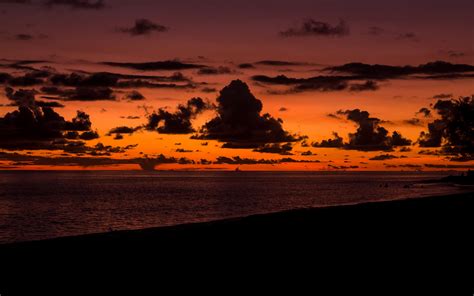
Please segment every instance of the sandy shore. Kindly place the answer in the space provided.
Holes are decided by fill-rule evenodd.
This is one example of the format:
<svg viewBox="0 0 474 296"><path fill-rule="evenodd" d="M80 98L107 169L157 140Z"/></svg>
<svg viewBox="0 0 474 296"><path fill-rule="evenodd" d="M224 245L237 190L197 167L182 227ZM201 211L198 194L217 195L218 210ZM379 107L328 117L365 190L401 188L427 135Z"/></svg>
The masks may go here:
<svg viewBox="0 0 474 296"><path fill-rule="evenodd" d="M218 273L244 267L251 273L281 271L281 266L291 266L283 272L311 269L313 273L318 271L337 276L347 272L356 274L362 272L362 267L373 276L380 273L400 271L403 275L417 276L431 272L435 275L455 275L460 281L470 274L462 271L472 269L473 258L474 192L467 192L462 194L322 208L305 209L212 222L130 231L125 231L61 238L42 241L0 245L0 258L3 264L2 269L12 271L6 275L36 276L42 273L37 269L48 264L59 270L99 265L108 272L125 267L127 272L141 270L147 266L163 276L179 275L179 277L196 276L203 272L203 265Z"/></svg>

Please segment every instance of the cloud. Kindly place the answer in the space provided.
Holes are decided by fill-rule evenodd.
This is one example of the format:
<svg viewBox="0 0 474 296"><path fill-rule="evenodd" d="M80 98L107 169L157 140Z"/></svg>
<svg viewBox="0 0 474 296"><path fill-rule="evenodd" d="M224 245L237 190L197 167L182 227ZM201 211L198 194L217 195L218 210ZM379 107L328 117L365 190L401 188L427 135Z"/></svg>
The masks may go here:
<svg viewBox="0 0 474 296"><path fill-rule="evenodd" d="M334 132L333 133L334 138L332 139L322 140L320 143L316 142L315 142L311 144L313 147L320 148L342 148L344 145L343 138L338 135L338 133Z"/></svg>
<svg viewBox="0 0 474 296"><path fill-rule="evenodd" d="M201 89L202 92L207 93L213 93L217 91L215 88L205 87Z"/></svg>
<svg viewBox="0 0 474 296"><path fill-rule="evenodd" d="M156 131L163 134L187 134L195 132L195 130L192 126L191 120L204 111L210 109L211 105L200 98L192 98L184 105L179 105L176 112L172 113L162 108L159 109L148 116L148 122L145 128L151 131Z"/></svg>
<svg viewBox="0 0 474 296"><path fill-rule="evenodd" d="M368 35L379 37L380 36L388 36L392 37L397 40L402 40L419 41L419 39L417 35L413 32L396 32L384 29L384 28L376 26L370 26L367 31Z"/></svg>
<svg viewBox="0 0 474 296"><path fill-rule="evenodd" d="M350 91L358 92L365 91L375 91L379 89L379 85L375 81L371 80L369 80L364 83L360 84L354 84L350 85Z"/></svg>
<svg viewBox="0 0 474 296"><path fill-rule="evenodd" d="M286 163L318 163L321 161L315 160L296 160L291 158L273 159L258 159L246 158L242 158L238 156L231 157L219 156L213 164L219 164L242 165L246 165L265 164L272 165Z"/></svg>
<svg viewBox="0 0 474 296"><path fill-rule="evenodd" d="M11 161L23 167L28 165L35 166L41 165L48 166L78 166L87 168L88 167L109 166L129 164L135 164L143 169L150 170L161 164L171 164L169 163L184 164L193 163L193 161L186 158L182 158L168 157L161 154L155 157L131 158L115 158L107 157L107 155L95 155L94 157L86 156L88 157L80 156L59 156L53 157L39 156L15 153L3 152L0 151L0 161ZM111 146L98 145L96 149L103 150L110 149ZM134 147L126 147L130 149Z"/></svg>
<svg viewBox="0 0 474 296"><path fill-rule="evenodd" d="M196 64L186 63L174 60L169 60L167 61L146 62L142 63L122 62L103 62L102 64L110 66L125 68L144 71L170 70L175 70L198 69L206 66Z"/></svg>
<svg viewBox="0 0 474 296"><path fill-rule="evenodd" d="M435 95L432 97L435 99L449 99L453 98L453 94L443 93Z"/></svg>
<svg viewBox="0 0 474 296"><path fill-rule="evenodd" d="M132 127L124 126L121 126L113 128L107 133L107 135L120 134L132 134L138 130L142 129L140 128L142 127Z"/></svg>
<svg viewBox="0 0 474 296"><path fill-rule="evenodd" d="M417 118L412 118L410 119L405 120L402 122L408 125L417 126L422 126L424 125L422 120L421 120Z"/></svg>
<svg viewBox="0 0 474 296"><path fill-rule="evenodd" d="M132 101L138 101L145 100L145 96L139 92L135 90L132 91L126 94L124 98L127 100Z"/></svg>
<svg viewBox="0 0 474 296"><path fill-rule="evenodd" d="M406 77L412 75L429 75L427 76L417 76L417 78L435 78L438 76L432 76L439 74L454 74L474 72L474 66L465 64L454 64L442 61L437 61L415 66L395 66L374 64L354 63L350 63L339 66L329 67L324 70L336 73L344 73L366 79L389 79Z"/></svg>
<svg viewBox="0 0 474 296"><path fill-rule="evenodd" d="M120 32L129 34L132 36L138 36L149 35L153 33L158 33L165 32L169 31L169 28L165 26L158 24L155 23L147 19L138 19L137 21L136 19L134 26L129 28L120 28L118 29Z"/></svg>
<svg viewBox="0 0 474 296"><path fill-rule="evenodd" d="M364 91L374 91L379 89L377 82L369 80L363 83L348 83L352 80L360 80L360 77L342 76L318 76L307 78L292 78L285 75L279 75L274 77L270 77L265 75L256 75L251 78L255 81L262 83L274 85L281 85L292 86L291 88L280 93L285 94L295 93L307 91L318 91L323 92L336 91L340 91L348 89L355 92ZM279 92L273 92L278 94Z"/></svg>
<svg viewBox="0 0 474 296"><path fill-rule="evenodd" d="M236 72L228 67L222 66L220 66L216 68L212 67L208 67L202 68L198 70L197 74L202 75L212 75L231 74L235 74Z"/></svg>
<svg viewBox="0 0 474 296"><path fill-rule="evenodd" d="M307 19L297 26L283 31L279 34L284 37L297 37L312 36L335 37L341 37L349 35L350 31L349 27L345 21L340 20L338 24L334 25L325 22L317 21L313 19Z"/></svg>
<svg viewBox="0 0 474 296"><path fill-rule="evenodd" d="M340 111L337 113L346 115L347 119L356 123L358 126L356 133L349 134L349 142L346 144L345 149L368 151L387 150L391 150L395 147L402 146L407 146L411 145L411 141L402 137L397 131L393 132L391 137L386 129L380 126L381 120L377 118L370 117L370 114L366 111L362 111L358 108L353 110Z"/></svg>
<svg viewBox="0 0 474 296"><path fill-rule="evenodd" d="M225 143L223 147L236 147L255 148L268 143L297 142L300 138L285 131L282 126L282 120L274 118L269 114L260 115L263 107L262 102L251 93L246 83L239 80L234 80L227 86L222 89L217 100L217 116L205 124L198 135L194 136L195 139L213 139Z"/></svg>
<svg viewBox="0 0 474 296"><path fill-rule="evenodd" d="M391 154L381 154L383 155L374 156L376 157L369 158L369 160L376 161L382 161L387 160L400 158L396 156Z"/></svg>
<svg viewBox="0 0 474 296"><path fill-rule="evenodd" d="M103 0L47 0L45 3L46 7L63 6L69 7L73 9L94 9L96 10L105 8L105 1Z"/></svg>
<svg viewBox="0 0 474 296"><path fill-rule="evenodd" d="M282 144L278 143L269 143L255 149L252 151L263 153L270 153L284 155L294 155L291 152L293 148L291 143Z"/></svg>
<svg viewBox="0 0 474 296"><path fill-rule="evenodd" d="M5 90L6 97L12 102L9 106L28 106L45 107L49 107L53 108L56 107L60 108L65 106L57 102L49 102L36 100L35 96L38 93L34 90L27 90L21 89L15 92L12 88L8 87Z"/></svg>
<svg viewBox="0 0 474 296"><path fill-rule="evenodd" d="M418 140L420 147L442 147L442 153L446 155L451 155L454 160L470 160L474 159L474 96L460 98L456 100L440 100L433 106L433 110L436 111L439 118L428 124L428 132L423 131Z"/></svg>
<svg viewBox="0 0 474 296"><path fill-rule="evenodd" d="M52 87L53 88L44 87L40 90L45 93L49 95L55 95L53 96L46 96L45 98L54 100L67 101L101 101L103 100L110 101L117 100L112 89L108 87L78 87L71 89L63 89Z"/></svg>
<svg viewBox="0 0 474 296"><path fill-rule="evenodd" d="M24 33L22 34L18 34L13 37L17 40L24 41L34 40L34 36L29 34L24 34Z"/></svg>
<svg viewBox="0 0 474 296"><path fill-rule="evenodd" d="M431 110L427 108L423 107L424 108L420 108L420 109L417 113L417 114L421 114L426 118L431 116Z"/></svg>
<svg viewBox="0 0 474 296"><path fill-rule="evenodd" d="M73 142L69 139L77 139L88 140L97 138L99 134L91 129L92 124L90 120L89 115L81 111L77 111L77 115L70 121L66 120L50 107L39 105L34 96L34 92L22 90L15 92L11 89L6 89L7 97L17 105L18 109L5 115L4 117L0 117L0 148L13 150L28 149L34 150L38 149L51 150L69 150L74 147L81 147L83 150L86 147L83 142Z"/></svg>
<svg viewBox="0 0 474 296"><path fill-rule="evenodd" d="M336 117L345 116L347 120L354 122L358 125L357 132L349 134L349 140L347 143L343 143L343 139L336 133L334 133L334 139L323 140L321 143L313 143L313 147L328 148L341 148L349 150L370 151L391 151L394 147L409 146L411 145L411 140L404 138L399 132L395 131L390 136L387 130L379 125L383 121L377 118L371 117L367 111L362 111L359 109L353 109L355 110L338 111Z"/></svg>
<svg viewBox="0 0 474 296"><path fill-rule="evenodd" d="M411 32L406 32L408 33L401 33L397 34L396 39L399 40L406 40L415 41L415 42L419 41L419 39L417 35L415 33Z"/></svg>
<svg viewBox="0 0 474 296"><path fill-rule="evenodd" d="M450 56L448 57L457 58L466 56L466 53L459 51L450 50L446 53Z"/></svg>
<svg viewBox="0 0 474 296"><path fill-rule="evenodd" d="M238 67L241 69L252 69L256 67L253 64L249 63L241 63L243 64L239 64Z"/></svg>
<svg viewBox="0 0 474 296"><path fill-rule="evenodd" d="M295 62L289 61L271 60L263 60L255 63L255 64L259 65L272 66L278 66L276 67L283 66L301 66L308 65L307 63Z"/></svg>

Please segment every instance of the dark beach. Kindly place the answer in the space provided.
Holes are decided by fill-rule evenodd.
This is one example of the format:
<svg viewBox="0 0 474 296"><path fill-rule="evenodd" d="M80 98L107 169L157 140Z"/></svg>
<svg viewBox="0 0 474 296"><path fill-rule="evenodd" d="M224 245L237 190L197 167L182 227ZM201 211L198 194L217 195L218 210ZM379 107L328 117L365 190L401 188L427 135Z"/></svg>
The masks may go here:
<svg viewBox="0 0 474 296"><path fill-rule="evenodd" d="M37 278L45 266L54 266L56 271L75 272L85 267L91 272L117 272L121 270L127 274L134 270L144 271L147 266L154 269L157 274L166 273L168 277L191 277L231 272L243 267L256 276L260 271L289 273L292 269L300 272L305 268L311 268L312 272L338 276L360 273L362 266L372 276L382 276L378 273L401 273L406 277L426 275L455 277L460 287L467 283L462 281L471 273L465 271L472 266L474 192L466 192L461 194L311 209L304 209L211 222L131 231L124 231L1 245L0 252L4 271L8 271L8 277ZM211 269L204 272L203 266Z"/></svg>

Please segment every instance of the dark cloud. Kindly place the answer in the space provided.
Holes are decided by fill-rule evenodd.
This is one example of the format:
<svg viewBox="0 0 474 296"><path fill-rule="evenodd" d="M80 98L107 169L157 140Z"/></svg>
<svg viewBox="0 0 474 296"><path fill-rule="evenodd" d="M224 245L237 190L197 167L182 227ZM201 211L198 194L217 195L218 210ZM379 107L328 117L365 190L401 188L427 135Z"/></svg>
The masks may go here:
<svg viewBox="0 0 474 296"><path fill-rule="evenodd" d="M64 6L69 7L75 9L94 9L96 10L105 8L105 1L103 0L46 0L45 5L49 7L60 6Z"/></svg>
<svg viewBox="0 0 474 296"><path fill-rule="evenodd" d="M458 165L448 164L425 164L424 166L428 168L435 168L454 169L474 169L474 165L472 163L471 165L467 164Z"/></svg>
<svg viewBox="0 0 474 296"><path fill-rule="evenodd" d="M450 50L446 53L450 56L449 57L456 58L463 57L467 55L463 52L451 50Z"/></svg>
<svg viewBox="0 0 474 296"><path fill-rule="evenodd" d="M343 138L338 135L338 133L334 132L333 134L334 138L332 139L323 140L320 142L315 142L311 144L313 147L320 148L342 148L344 145Z"/></svg>
<svg viewBox="0 0 474 296"><path fill-rule="evenodd" d="M422 126L424 125L423 121L418 118L413 118L405 120L402 122L408 125L417 126Z"/></svg>
<svg viewBox="0 0 474 296"><path fill-rule="evenodd" d="M193 161L186 158L181 158L167 157L163 155L159 155L156 157L132 158L127 159L106 157L108 155L96 155L92 157L65 156L53 157L37 156L24 154L3 152L0 151L0 160L5 161L11 161L24 166L32 165L61 166L78 166L88 168L86 167L108 166L130 164L134 164L145 170L152 170L157 166L163 164L172 164L170 163L182 164L193 163ZM98 145L98 150L104 150L108 146ZM126 147L130 149L134 147Z"/></svg>
<svg viewBox="0 0 474 296"><path fill-rule="evenodd" d="M346 149L361 150L363 151L390 150L395 146L407 146L411 145L411 141L402 137L397 131L393 132L391 137L385 128L380 126L381 120L377 118L370 117L370 114L366 111L362 111L358 109L342 111L338 113L346 115L347 119L356 123L358 126L356 133L349 134L349 141L345 147Z"/></svg>
<svg viewBox="0 0 474 296"><path fill-rule="evenodd" d="M288 111L288 108L284 107L281 107L279 110L279 112L284 112Z"/></svg>
<svg viewBox="0 0 474 296"><path fill-rule="evenodd" d="M134 26L129 28L119 28L118 30L121 32L129 34L132 36L136 36L149 35L153 33L157 33L166 32L170 29L168 27L158 24L155 23L147 19L138 19L137 21L136 19Z"/></svg>
<svg viewBox="0 0 474 296"><path fill-rule="evenodd" d="M205 124L202 128L199 135L193 137L197 139L212 139L225 142L224 147L228 148L233 147L237 147L256 148L267 143L297 142L300 138L289 133L282 128L282 119L277 119L268 114L261 115L262 107L262 102L253 95L246 84L239 80L234 80L227 86L222 89L217 100L217 116Z"/></svg>
<svg viewBox="0 0 474 296"><path fill-rule="evenodd" d="M18 34L13 37L17 40L24 41L34 40L34 36L29 34Z"/></svg>
<svg viewBox="0 0 474 296"><path fill-rule="evenodd" d="M369 80L364 83L360 84L351 84L349 90L350 88L350 91L360 92L361 91L375 91L379 89L379 86L376 81L370 80Z"/></svg>
<svg viewBox="0 0 474 296"><path fill-rule="evenodd" d="M220 66L215 68L213 67L208 67L202 68L198 70L197 74L202 75L211 75L230 74L235 74L236 72L230 68L225 66Z"/></svg>
<svg viewBox="0 0 474 296"><path fill-rule="evenodd" d="M122 119L135 120L142 118L139 116L130 115L128 116L121 116Z"/></svg>
<svg viewBox="0 0 474 296"><path fill-rule="evenodd" d="M137 70L147 71L166 70L172 70L177 71L175 70L198 69L206 66L196 64L186 63L174 60L170 60L168 61L146 62L142 63L122 62L104 62L101 64L117 67L127 68Z"/></svg>
<svg viewBox="0 0 474 296"><path fill-rule="evenodd" d="M255 149L252 151L263 153L270 153L284 155L294 155L291 152L293 148L291 143L282 144L278 143L269 143Z"/></svg>
<svg viewBox="0 0 474 296"><path fill-rule="evenodd" d="M453 98L453 94L441 93L443 94L438 94L433 96L434 99L449 99Z"/></svg>
<svg viewBox="0 0 474 296"><path fill-rule="evenodd" d="M54 100L67 101L100 101L104 100L108 101L117 100L112 89L108 87L78 87L71 89L64 89L53 87L43 87L41 90L43 93L54 96L46 96L45 98Z"/></svg>
<svg viewBox="0 0 474 296"><path fill-rule="evenodd" d="M202 92L207 93L213 93L217 91L215 88L214 88L205 87L201 89Z"/></svg>
<svg viewBox="0 0 474 296"><path fill-rule="evenodd" d="M137 131L141 129L141 127L132 127L124 126L120 126L118 127L112 128L108 133L107 135L120 134L132 134Z"/></svg>
<svg viewBox="0 0 474 296"><path fill-rule="evenodd" d="M319 163L319 161L315 160L314 161L310 160L296 160L291 158L273 159L262 159L242 158L239 156L232 157L228 157L220 156L213 164L219 164L242 165L246 165L265 164L272 165L286 163Z"/></svg>
<svg viewBox="0 0 474 296"><path fill-rule="evenodd" d="M135 90L132 91L126 94L124 98L127 100L132 101L138 101L145 100L145 96L139 92Z"/></svg>
<svg viewBox="0 0 474 296"><path fill-rule="evenodd" d="M39 105L34 96L34 92L21 90L15 93L12 89L7 89L7 97L14 102L18 106L18 110L8 113L4 117L0 117L0 148L13 150L22 149L37 150L35 149L54 150L62 150L67 151L74 147L86 147L84 142L72 142L68 140L72 138L76 139L89 140L97 138L99 134L91 129L92 124L88 114L78 111L76 116L71 121L67 121L50 107Z"/></svg>
<svg viewBox="0 0 474 296"><path fill-rule="evenodd" d="M349 35L350 31L349 27L345 21L341 20L334 26L328 23L314 20L315 19L308 19L304 21L299 26L287 29L287 30L280 32L280 35L286 37L297 37L312 36L335 37L341 37Z"/></svg>
<svg viewBox="0 0 474 296"><path fill-rule="evenodd" d="M449 155L458 160L470 160L474 159L474 96L456 99L458 100L438 100L433 107L439 118L428 124L428 131L421 133L418 142L421 147L442 147L442 153Z"/></svg>
<svg viewBox="0 0 474 296"><path fill-rule="evenodd" d="M295 62L289 61L271 60L264 60L254 63L258 65L273 66L301 66L308 65L307 63ZM244 63L243 65L245 65Z"/></svg>
<svg viewBox="0 0 474 296"><path fill-rule="evenodd" d="M367 79L385 79L406 77L412 75L428 75L428 78L433 78L433 75L442 74L465 73L474 72L474 66L465 64L454 64L442 61L438 61L416 66L394 66L374 64L375 65L360 63L351 63L339 66L329 67L324 70L337 73L344 73L349 74ZM422 78L425 76L421 76L417 78Z"/></svg>
<svg viewBox="0 0 474 296"><path fill-rule="evenodd" d="M369 158L369 160L376 161L382 161L387 160L400 158L396 156L391 154L381 154L383 155L374 156L376 157Z"/></svg>
<svg viewBox="0 0 474 296"><path fill-rule="evenodd" d="M39 85L45 82L43 79L49 76L49 72L36 70L24 74L19 76L14 76L8 73L0 73L0 83L5 84L11 86L22 86L22 87Z"/></svg>
<svg viewBox="0 0 474 296"><path fill-rule="evenodd" d="M366 32L370 35L379 37L380 36L388 36L393 38L397 40L402 40L419 41L419 39L417 35L413 32L396 32L384 29L384 28L376 26L372 26L368 28L368 32Z"/></svg>
<svg viewBox="0 0 474 296"><path fill-rule="evenodd" d="M163 134L187 134L195 132L191 121L199 114L206 110L211 108L211 105L200 98L192 98L184 105L179 105L176 112L172 113L162 108L153 113L148 116L148 122L145 128L152 131L156 131Z"/></svg>
<svg viewBox="0 0 474 296"><path fill-rule="evenodd" d="M280 75L273 77L262 75L257 75L252 77L253 80L259 82L267 84L293 86L288 90L281 92L284 93L294 93L308 91L319 91L323 92L334 91L340 91L348 89L352 91L374 91L379 89L378 83L370 80L363 83L354 83L350 84L349 81L354 80L359 80L361 77L341 76L318 76L307 78L291 78L284 75Z"/></svg>
<svg viewBox="0 0 474 296"><path fill-rule="evenodd" d="M358 125L357 132L349 134L349 141L344 144L342 138L335 133L334 135L334 139L325 140L320 143L313 144L313 147L330 147L341 148L350 150L371 151L391 151L394 147L407 146L411 145L411 141L405 138L395 130L390 136L389 133L384 127L380 126L382 120L370 116L370 114L366 111L362 111L359 109L353 109L355 110L338 111L337 116L344 116L348 120L354 122Z"/></svg>
<svg viewBox="0 0 474 296"><path fill-rule="evenodd" d="M406 40L415 41L419 41L419 39L417 35L415 33L411 32L406 32L408 33L401 33L397 34L396 39L399 40Z"/></svg>
<svg viewBox="0 0 474 296"><path fill-rule="evenodd" d="M240 63L238 67L241 69L252 69L256 67L253 64L249 63L242 63L241 65Z"/></svg>
<svg viewBox="0 0 474 296"><path fill-rule="evenodd" d="M431 116L431 110L429 108L423 107L424 108L420 108L420 109L417 113L417 114L421 114L422 115L426 118Z"/></svg>

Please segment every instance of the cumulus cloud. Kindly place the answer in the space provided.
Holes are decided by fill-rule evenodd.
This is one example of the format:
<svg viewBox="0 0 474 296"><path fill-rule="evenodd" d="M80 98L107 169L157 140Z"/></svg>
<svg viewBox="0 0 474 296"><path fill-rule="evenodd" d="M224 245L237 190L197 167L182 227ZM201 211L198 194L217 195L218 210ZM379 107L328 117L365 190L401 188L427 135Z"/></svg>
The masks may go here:
<svg viewBox="0 0 474 296"><path fill-rule="evenodd" d="M239 80L234 80L227 86L222 89L217 100L217 116L205 124L198 135L193 137L197 139L212 139L225 142L224 147L255 148L268 143L297 142L300 138L291 134L283 129L281 119L277 119L268 114L261 115L262 107L262 102L253 95L246 83Z"/></svg>
<svg viewBox="0 0 474 296"><path fill-rule="evenodd" d="M357 132L349 134L349 141L345 147L347 149L367 151L386 150L391 150L395 147L402 146L407 146L411 145L411 141L403 137L396 131L390 136L388 131L384 127L380 126L381 120L377 118L371 117L367 111L362 111L358 108L353 110L339 111L338 113L346 115L347 119L354 122L358 125Z"/></svg>
<svg viewBox="0 0 474 296"><path fill-rule="evenodd" d="M338 24L334 25L324 22L315 20L310 18L304 21L299 25L280 32L280 35L284 37L299 37L312 36L335 37L341 37L349 35L350 31L349 27L345 21L340 20Z"/></svg>
<svg viewBox="0 0 474 296"><path fill-rule="evenodd" d="M456 100L438 100L432 109L437 112L438 118L428 124L428 132L423 131L418 140L420 147L442 147L442 153L453 156L453 160L470 160L474 159L474 96L460 98Z"/></svg>
<svg viewBox="0 0 474 296"><path fill-rule="evenodd" d="M333 139L324 140L319 143L313 143L313 147L320 148L341 148L349 150L370 151L391 151L395 147L410 146L412 142L408 139L404 138L399 132L394 131L391 136L387 130L381 126L382 120L370 116L369 112L358 109L341 111L337 112L336 118L343 116L348 120L356 123L358 127L355 133L351 133L348 135L349 141L344 143L342 138L336 132Z"/></svg>
<svg viewBox="0 0 474 296"><path fill-rule="evenodd" d="M136 19L134 26L126 28L120 28L118 29L120 32L128 34L132 36L138 36L149 35L153 33L157 33L166 32L170 29L168 27L155 23L147 19L138 19L137 21Z"/></svg>
<svg viewBox="0 0 474 296"><path fill-rule="evenodd" d="M176 112L172 113L162 108L153 113L148 116L148 122L145 128L151 131L156 131L163 134L187 134L195 132L195 130L192 126L192 120L199 114L206 110L211 108L211 105L200 98L192 98L184 105L179 105Z"/></svg>
<svg viewBox="0 0 474 296"><path fill-rule="evenodd" d="M7 89L7 95L18 107L18 109L5 115L4 117L0 117L0 148L16 150L17 149L29 149L34 150L38 149L53 150L69 150L74 147L80 147L84 149L86 143L80 142L71 142L70 139L78 139L87 140L96 139L98 136L97 132L91 129L92 124L90 120L89 115L81 111L77 111L77 115L70 121L66 120L50 107L38 105L33 92L23 91L14 92L12 89Z"/></svg>

